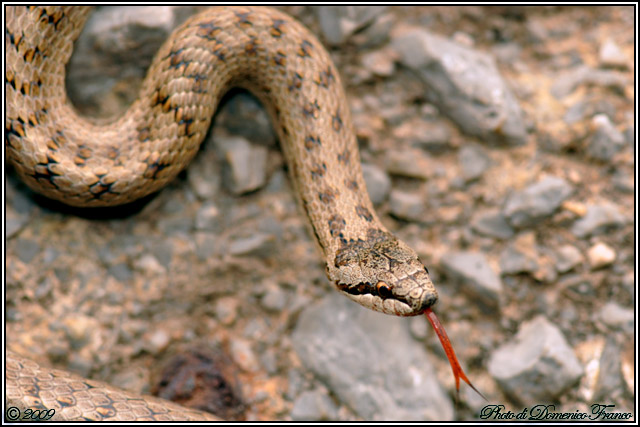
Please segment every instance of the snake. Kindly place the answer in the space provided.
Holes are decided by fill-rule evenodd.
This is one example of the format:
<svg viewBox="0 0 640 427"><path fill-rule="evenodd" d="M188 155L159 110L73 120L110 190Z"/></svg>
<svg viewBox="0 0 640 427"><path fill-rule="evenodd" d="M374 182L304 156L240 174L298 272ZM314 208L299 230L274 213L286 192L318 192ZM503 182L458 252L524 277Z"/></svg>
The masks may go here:
<svg viewBox="0 0 640 427"><path fill-rule="evenodd" d="M276 129L295 192L326 263L326 276L341 294L369 309L395 316L412 316L427 313L433 325L432 307L439 297L428 270L413 249L393 235L380 221L366 190L349 106L340 76L326 49L308 29L287 14L267 7L232 6L210 8L188 19L172 33L156 54L141 85L139 95L120 118L103 125L82 117L66 97L65 67L73 51L73 45L88 18L91 8L71 6L10 6L6 12L6 125L5 139L6 157L27 187L47 197L72 206L92 208L126 204L160 190L191 162L204 138L221 97L232 87L246 88L257 96L268 112ZM211 420L213 416L147 396L139 396L63 371L46 368L9 350L6 355L6 402L19 408L54 409L59 420ZM457 374L453 363L454 374L470 384L463 372Z"/></svg>

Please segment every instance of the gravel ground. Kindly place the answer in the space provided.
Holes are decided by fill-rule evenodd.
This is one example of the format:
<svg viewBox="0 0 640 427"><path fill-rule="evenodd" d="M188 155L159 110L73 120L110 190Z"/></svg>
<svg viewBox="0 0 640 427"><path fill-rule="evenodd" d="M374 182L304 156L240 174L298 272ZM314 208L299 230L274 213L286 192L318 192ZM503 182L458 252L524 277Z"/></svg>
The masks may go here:
<svg viewBox="0 0 640 427"><path fill-rule="evenodd" d="M299 7L283 8L309 26L329 47L347 88L370 192L384 223L416 249L433 274L441 296L436 309L470 378L490 403L514 414L552 403L549 413L591 413L593 404L616 405L606 411L635 416L635 217L634 39L632 7ZM6 182L6 317L7 347L42 363L69 370L137 392L148 393L167 383L164 396L180 393L179 377L191 354L212 361L195 374L220 371L229 385L225 408L210 408L230 418L252 420L471 420L481 418L486 403L464 384L457 404L451 369L425 318L400 319L369 312L339 296L324 276L324 267L292 192L281 153L265 113L250 95L238 93L228 98L195 162L167 188L135 205L102 211L70 209L35 196L19 183L9 167ZM103 118L119 113L132 101L151 57L172 27L198 8L116 8L104 7L95 12L73 58L67 85L75 103L84 113Z"/></svg>

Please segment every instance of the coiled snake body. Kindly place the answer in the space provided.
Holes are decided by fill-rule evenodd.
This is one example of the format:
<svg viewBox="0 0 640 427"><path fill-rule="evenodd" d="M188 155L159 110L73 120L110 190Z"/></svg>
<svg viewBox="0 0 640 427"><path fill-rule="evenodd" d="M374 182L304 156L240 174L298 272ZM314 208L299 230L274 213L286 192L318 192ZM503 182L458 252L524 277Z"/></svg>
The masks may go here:
<svg viewBox="0 0 640 427"><path fill-rule="evenodd" d="M272 116L297 192L327 263L327 276L345 296L371 309L399 316L419 315L434 304L438 297L427 270L412 249L389 233L376 217L365 187L348 106L338 72L320 42L298 22L276 10L259 7L216 7L194 16L177 29L157 53L137 98L122 118L107 126L98 126L78 116L65 96L65 65L71 56L73 43L83 26L90 9L79 7L16 7L7 8L6 55L6 156L29 188L70 205L91 207L124 204L160 189L190 162L205 135L220 97L232 86L246 87L258 95ZM195 412L149 398L136 398L101 384L38 368L34 363L8 352L7 361L7 401L29 407L57 408L65 419L122 419L126 418L195 419Z"/></svg>

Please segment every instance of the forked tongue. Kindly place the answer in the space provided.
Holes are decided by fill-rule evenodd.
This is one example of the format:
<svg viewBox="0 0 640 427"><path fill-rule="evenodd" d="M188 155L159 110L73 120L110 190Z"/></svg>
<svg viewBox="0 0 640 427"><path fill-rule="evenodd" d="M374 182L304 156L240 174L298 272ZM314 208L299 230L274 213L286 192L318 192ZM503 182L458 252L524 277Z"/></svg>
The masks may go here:
<svg viewBox="0 0 640 427"><path fill-rule="evenodd" d="M483 394L478 391L472 384L464 372L456 356L453 348L444 328L434 312L429 308L424 312L436 333L442 345L450 364L455 378L457 395L459 399L460 378L464 381L477 393L486 400Z"/></svg>

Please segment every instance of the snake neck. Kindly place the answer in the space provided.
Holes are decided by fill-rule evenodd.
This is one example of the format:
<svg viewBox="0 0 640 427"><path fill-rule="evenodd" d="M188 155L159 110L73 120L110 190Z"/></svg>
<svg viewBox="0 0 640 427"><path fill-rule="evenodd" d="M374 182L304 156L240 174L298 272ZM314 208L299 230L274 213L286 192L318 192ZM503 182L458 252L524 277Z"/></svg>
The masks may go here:
<svg viewBox="0 0 640 427"><path fill-rule="evenodd" d="M213 8L186 21L158 51L144 81L138 98L118 121L104 126L98 126L78 116L67 100L64 78L66 64L71 56L73 45L87 19L89 8L67 7L15 7L8 10L7 47L7 154L26 183L35 190L65 203L78 206L102 206L126 203L158 190L176 176L191 161L204 137L221 96L232 86L246 87L257 94L271 114L296 188L317 240L331 265L341 247L367 237L368 230L384 230L376 216L366 191L348 105L339 75L328 53L308 30L288 16L272 9L259 7ZM31 32L15 27L17 23Z"/></svg>

